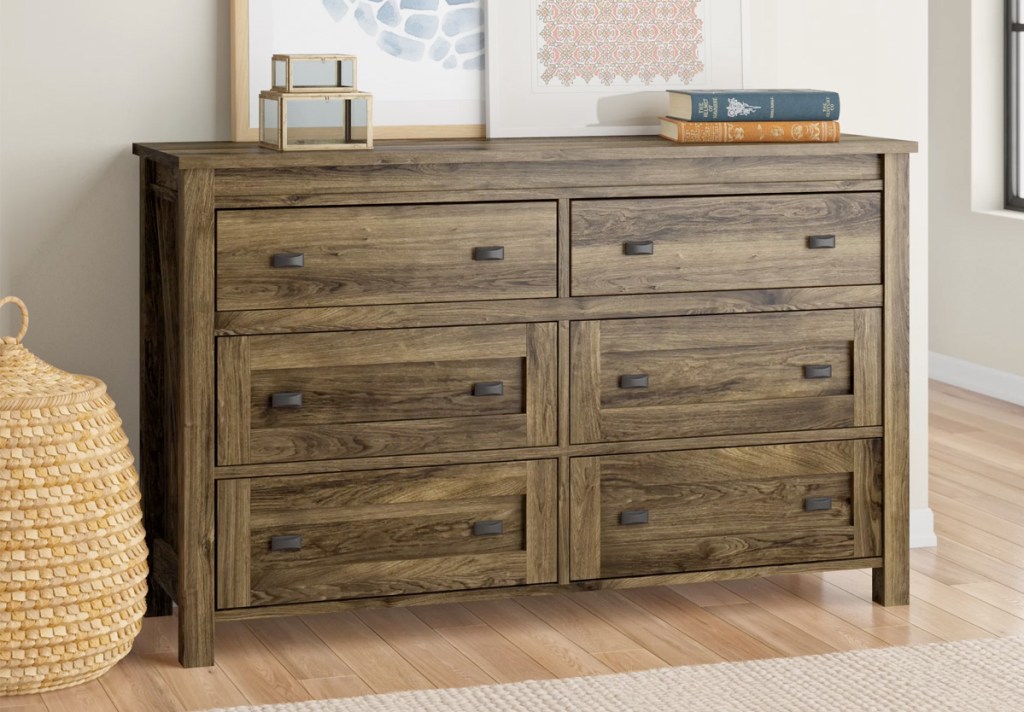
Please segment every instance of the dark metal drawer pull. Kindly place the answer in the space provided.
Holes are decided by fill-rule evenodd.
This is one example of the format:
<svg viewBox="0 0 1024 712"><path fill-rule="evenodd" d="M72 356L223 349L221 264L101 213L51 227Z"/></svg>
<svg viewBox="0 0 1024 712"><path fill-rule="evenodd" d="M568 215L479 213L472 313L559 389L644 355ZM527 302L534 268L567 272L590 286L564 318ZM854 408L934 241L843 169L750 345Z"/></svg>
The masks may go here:
<svg viewBox="0 0 1024 712"><path fill-rule="evenodd" d="M633 375L621 375L619 381L619 387L625 389L630 389L649 388L649 378L648 374L635 374Z"/></svg>
<svg viewBox="0 0 1024 712"><path fill-rule="evenodd" d="M495 382L483 382L474 384L472 394L474 396L503 396L503 382L499 381Z"/></svg>
<svg viewBox="0 0 1024 712"><path fill-rule="evenodd" d="M303 394L300 392L281 392L272 394L271 399L271 407L276 408L301 408L303 404Z"/></svg>
<svg viewBox="0 0 1024 712"><path fill-rule="evenodd" d="M808 512L817 511L826 511L832 509L832 497L809 497L805 499L804 506L804 510Z"/></svg>
<svg viewBox="0 0 1024 712"><path fill-rule="evenodd" d="M647 240L645 241L626 241L624 244L624 254L632 256L637 255L654 255L654 240Z"/></svg>
<svg viewBox="0 0 1024 712"><path fill-rule="evenodd" d="M491 536L503 534L503 522L499 520L495 521L480 521L473 524L473 536Z"/></svg>
<svg viewBox="0 0 1024 712"><path fill-rule="evenodd" d="M272 264L273 268L300 268L304 267L304 253L279 253L273 255Z"/></svg>
<svg viewBox="0 0 1024 712"><path fill-rule="evenodd" d="M621 511L619 521L620 525L628 525L649 524L649 515L648 510L636 510L634 511Z"/></svg>
<svg viewBox="0 0 1024 712"><path fill-rule="evenodd" d="M271 551L290 552L298 551L302 549L302 536L298 535L289 535L287 536L276 536L271 538Z"/></svg>
<svg viewBox="0 0 1024 712"><path fill-rule="evenodd" d="M823 365L805 365L803 369L804 379L827 379L832 377L832 366L827 364Z"/></svg>
<svg viewBox="0 0 1024 712"><path fill-rule="evenodd" d="M504 246L488 246L486 247L475 247L473 251L473 259L476 261L499 261L504 260Z"/></svg>
<svg viewBox="0 0 1024 712"><path fill-rule="evenodd" d="M808 249L830 249L836 247L836 235L815 235L807 237L807 245Z"/></svg>

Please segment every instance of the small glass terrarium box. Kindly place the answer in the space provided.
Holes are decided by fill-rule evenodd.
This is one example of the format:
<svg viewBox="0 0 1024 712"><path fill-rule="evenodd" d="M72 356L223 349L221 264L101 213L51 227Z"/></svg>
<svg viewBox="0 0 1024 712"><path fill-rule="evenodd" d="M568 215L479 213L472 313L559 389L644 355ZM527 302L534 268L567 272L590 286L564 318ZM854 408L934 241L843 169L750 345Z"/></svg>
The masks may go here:
<svg viewBox="0 0 1024 712"><path fill-rule="evenodd" d="M350 55L335 55L289 54L289 55L272 55L272 90L283 93L302 92L323 92L356 91L357 85L357 57Z"/></svg>
<svg viewBox="0 0 1024 712"><path fill-rule="evenodd" d="M281 151L352 149L372 149L372 94L357 92L286 93L275 91L262 91L260 95L260 146Z"/></svg>

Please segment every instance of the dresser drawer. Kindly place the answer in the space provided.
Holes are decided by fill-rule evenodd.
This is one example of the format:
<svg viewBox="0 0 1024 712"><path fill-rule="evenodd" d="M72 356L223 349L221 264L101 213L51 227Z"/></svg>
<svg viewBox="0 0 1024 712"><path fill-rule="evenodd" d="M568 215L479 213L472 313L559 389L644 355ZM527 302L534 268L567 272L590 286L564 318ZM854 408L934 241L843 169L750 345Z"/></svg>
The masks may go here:
<svg viewBox="0 0 1024 712"><path fill-rule="evenodd" d="M217 215L217 309L239 310L557 297L556 241L556 202L547 202L384 206L220 211Z"/></svg>
<svg viewBox="0 0 1024 712"><path fill-rule="evenodd" d="M556 578L557 460L544 460L302 476L230 480L218 482L217 513L217 607L227 608L553 582Z"/></svg>
<svg viewBox="0 0 1024 712"><path fill-rule="evenodd" d="M875 284L881 282L881 199L878 193L771 196L573 201L572 208L572 292L574 296Z"/></svg>
<svg viewBox="0 0 1024 712"><path fill-rule="evenodd" d="M881 425L881 312L877 309L827 311L575 322L571 332L572 443L583 443Z"/></svg>
<svg viewBox="0 0 1024 712"><path fill-rule="evenodd" d="M641 454L572 459L571 463L572 558L571 577L576 580L621 577L878 556L881 552L881 440L850 441Z"/></svg>
<svg viewBox="0 0 1024 712"><path fill-rule="evenodd" d="M218 464L225 465L554 445L557 441L556 407L557 329L556 323L231 337L218 339Z"/></svg>

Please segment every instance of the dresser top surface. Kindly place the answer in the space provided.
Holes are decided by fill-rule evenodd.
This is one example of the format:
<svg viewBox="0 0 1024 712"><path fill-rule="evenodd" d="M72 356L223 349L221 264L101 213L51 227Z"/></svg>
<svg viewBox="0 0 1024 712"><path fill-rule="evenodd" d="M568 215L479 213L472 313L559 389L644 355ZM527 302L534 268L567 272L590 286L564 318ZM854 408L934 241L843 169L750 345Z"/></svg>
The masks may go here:
<svg viewBox="0 0 1024 712"><path fill-rule="evenodd" d="M273 169L277 168L371 166L406 164L451 163L602 161L629 159L668 160L683 158L713 158L846 155L862 154L912 153L918 150L917 142L845 134L838 143L724 144L702 144L682 145L654 136L486 139L387 140L375 142L373 150L358 150L279 152L258 147L255 143L209 142L162 143L135 143L132 150L136 155L183 169Z"/></svg>

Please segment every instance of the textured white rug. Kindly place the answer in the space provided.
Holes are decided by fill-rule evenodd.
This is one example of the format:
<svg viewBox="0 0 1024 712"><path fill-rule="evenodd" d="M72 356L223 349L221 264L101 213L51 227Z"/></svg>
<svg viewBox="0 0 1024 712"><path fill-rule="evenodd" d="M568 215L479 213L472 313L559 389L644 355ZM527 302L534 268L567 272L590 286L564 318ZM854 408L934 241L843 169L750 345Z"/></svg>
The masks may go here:
<svg viewBox="0 0 1024 712"><path fill-rule="evenodd" d="M816 656L650 670L641 672L557 680L535 681L482 687L416 691L346 699L234 708L230 712L547 712L660 712L719 711L726 712L811 711L845 712L892 711L933 712L944 710L991 712L1024 710L1024 636L860 651Z"/></svg>

